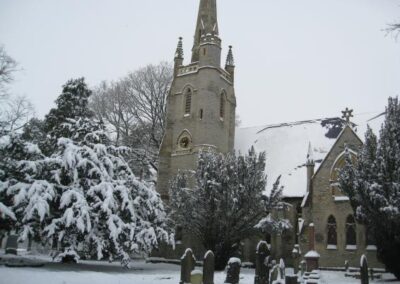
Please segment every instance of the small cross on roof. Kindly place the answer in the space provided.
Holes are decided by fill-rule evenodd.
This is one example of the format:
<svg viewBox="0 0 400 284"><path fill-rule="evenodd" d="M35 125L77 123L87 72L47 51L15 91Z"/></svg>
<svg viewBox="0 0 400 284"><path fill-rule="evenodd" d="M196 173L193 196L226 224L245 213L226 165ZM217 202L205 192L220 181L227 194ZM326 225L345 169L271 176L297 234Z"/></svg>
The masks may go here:
<svg viewBox="0 0 400 284"><path fill-rule="evenodd" d="M350 123L350 118L355 116L353 114L353 109L350 109L346 107L347 108L343 111L342 112L343 116L342 114L342 119L345 119L348 124Z"/></svg>

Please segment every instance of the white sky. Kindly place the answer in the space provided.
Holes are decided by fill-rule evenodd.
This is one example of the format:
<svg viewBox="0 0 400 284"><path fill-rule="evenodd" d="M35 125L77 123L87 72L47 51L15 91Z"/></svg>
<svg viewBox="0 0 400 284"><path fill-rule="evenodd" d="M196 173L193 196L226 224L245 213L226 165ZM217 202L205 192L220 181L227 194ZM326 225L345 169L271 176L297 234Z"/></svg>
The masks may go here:
<svg viewBox="0 0 400 284"><path fill-rule="evenodd" d="M383 111L387 97L400 95L400 38L397 42L392 36L385 36L385 26L400 19L400 0L218 0L219 26L224 48L222 53L225 59L228 45L233 44L236 64L236 94L238 102L237 112L243 121L243 126L257 125L340 115L340 111L347 106L354 108L356 113ZM172 61L178 37L183 35L186 61L189 61L199 0L0 0L0 42L24 70L18 74L11 90L14 94L25 95L34 103L39 116L43 116L51 108L63 85L68 79L84 76L91 87L103 80L116 80L128 72L150 63L157 63L162 60Z"/></svg>

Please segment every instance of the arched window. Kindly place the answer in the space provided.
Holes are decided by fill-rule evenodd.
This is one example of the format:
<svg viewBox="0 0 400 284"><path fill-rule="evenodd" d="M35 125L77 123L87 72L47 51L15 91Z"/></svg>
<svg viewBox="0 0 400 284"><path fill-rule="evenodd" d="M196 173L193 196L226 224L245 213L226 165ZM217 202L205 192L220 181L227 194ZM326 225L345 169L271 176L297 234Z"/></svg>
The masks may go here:
<svg viewBox="0 0 400 284"><path fill-rule="evenodd" d="M331 215L330 217L329 215L327 226L327 243L329 249L329 247L333 248L336 248L337 244L337 228L336 221L335 217Z"/></svg>
<svg viewBox="0 0 400 284"><path fill-rule="evenodd" d="M225 112L225 94L223 93L221 93L220 100L220 118L224 118Z"/></svg>
<svg viewBox="0 0 400 284"><path fill-rule="evenodd" d="M191 110L192 93L192 91L189 87L189 90L188 88L185 94L185 114L190 114Z"/></svg>
<svg viewBox="0 0 400 284"><path fill-rule="evenodd" d="M355 249L356 247L356 224L353 215L349 215L346 220L346 248L349 249Z"/></svg>
<svg viewBox="0 0 400 284"><path fill-rule="evenodd" d="M179 136L177 142L178 150L188 150L191 148L192 140L191 134L186 130L184 130Z"/></svg>

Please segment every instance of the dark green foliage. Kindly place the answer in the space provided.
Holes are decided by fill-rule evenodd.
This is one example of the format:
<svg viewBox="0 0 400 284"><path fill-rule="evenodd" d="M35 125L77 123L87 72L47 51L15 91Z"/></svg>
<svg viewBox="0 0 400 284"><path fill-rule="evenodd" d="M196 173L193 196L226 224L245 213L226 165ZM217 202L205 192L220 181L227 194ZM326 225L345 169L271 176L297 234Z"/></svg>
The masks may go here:
<svg viewBox="0 0 400 284"><path fill-rule="evenodd" d="M175 221L176 225L197 238L207 250L212 250L215 254L215 268L220 270L224 268L229 258L233 256L238 256L239 252L240 241L253 236L257 231L258 222L269 214L265 211L280 203L282 189L278 186L273 190L270 197L263 196L266 184L266 177L264 173L265 163L265 152L257 155L252 147L246 156L230 154L224 155L210 152L200 154L197 168L195 173L189 172L180 172L171 183L170 196L171 218ZM274 222L272 218L262 224Z"/></svg>
<svg viewBox="0 0 400 284"><path fill-rule="evenodd" d="M352 206L356 213L357 220L367 226L368 230L376 241L378 257L386 266L389 271L395 274L398 279L400 279L400 264L399 260L400 250L400 106L397 98L390 98L386 112L385 121L380 132L380 137L379 141L370 128L365 135L365 142L355 162L351 159L349 151L347 154L346 163L340 174L340 186L349 197Z"/></svg>

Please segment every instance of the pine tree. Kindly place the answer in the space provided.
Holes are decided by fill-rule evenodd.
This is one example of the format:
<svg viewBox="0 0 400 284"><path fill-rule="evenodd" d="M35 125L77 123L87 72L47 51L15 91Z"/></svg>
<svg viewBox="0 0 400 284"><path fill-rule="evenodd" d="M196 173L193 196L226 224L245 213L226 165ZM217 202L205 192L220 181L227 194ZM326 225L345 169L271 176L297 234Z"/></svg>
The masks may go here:
<svg viewBox="0 0 400 284"><path fill-rule="evenodd" d="M12 186L20 179L24 178L25 174L20 168L23 162L27 167L28 165L27 159L33 161L41 157L41 153L38 147L31 143L27 142L20 138L20 135L15 133L10 133L7 135L0 136L0 221L0 235L3 236L5 232L8 232L18 227L17 221L19 220L18 216L14 210L13 205L14 198L15 198Z"/></svg>
<svg viewBox="0 0 400 284"><path fill-rule="evenodd" d="M217 269L223 269L231 256L238 253L238 247L241 241L253 235L257 232L256 226L262 218L267 215L266 208L272 208L273 204L278 205L281 200L281 189L276 190L269 198L263 195L266 184L266 177L264 173L265 163L265 152L257 155L252 147L247 156L231 154L224 155L210 152L203 152L199 154L198 165L195 172L181 172L171 181L170 194L171 217L178 227L184 228L185 232L192 234L203 244L206 249L211 250L215 253ZM266 222L270 225L274 220L270 219L263 224L267 228Z"/></svg>
<svg viewBox="0 0 400 284"><path fill-rule="evenodd" d="M41 144L44 151L38 150L34 159L24 154L11 165L15 174L6 178L5 190L13 197L14 202L13 206L21 239L33 237L45 243L58 242L62 252L58 257L64 261L74 261L81 256L114 259L120 259L124 265L128 264L133 253L147 254L162 241L169 243L170 239L166 224L166 215L160 197L151 186L138 180L133 173L125 159L126 154L131 150L126 147L115 147L110 144L102 123L94 119L87 107L87 101L90 94L83 79L69 81L64 87L63 92L57 100L57 108L50 111L44 122L49 134L45 142Z"/></svg>
<svg viewBox="0 0 400 284"><path fill-rule="evenodd" d="M380 132L379 142L369 127L365 136L365 142L358 156L356 161L351 160L350 154L347 154L345 166L341 172L340 177L340 186L349 197L352 205L356 213L357 220L367 226L368 230L376 240L378 257L386 266L388 270L395 274L398 279L400 279L400 265L398 259L400 252L400 132L400 106L397 98L390 98L386 112L385 121Z"/></svg>

